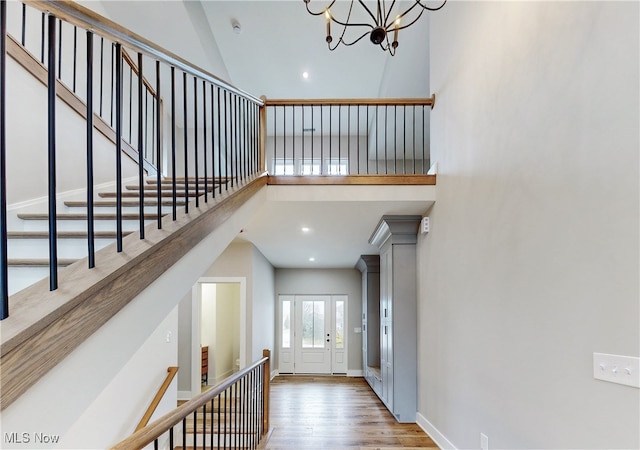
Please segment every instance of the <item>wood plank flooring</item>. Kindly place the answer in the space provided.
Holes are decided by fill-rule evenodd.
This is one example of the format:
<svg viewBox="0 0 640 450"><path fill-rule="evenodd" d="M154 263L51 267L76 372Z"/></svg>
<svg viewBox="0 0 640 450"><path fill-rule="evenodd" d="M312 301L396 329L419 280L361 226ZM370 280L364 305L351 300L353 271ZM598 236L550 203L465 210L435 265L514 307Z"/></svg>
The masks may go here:
<svg viewBox="0 0 640 450"><path fill-rule="evenodd" d="M263 448L271 450L312 449L353 450L386 450L437 449L436 444L415 424L399 424L369 387L363 378L320 376L278 376L271 383L271 404L270 425L272 432Z"/></svg>

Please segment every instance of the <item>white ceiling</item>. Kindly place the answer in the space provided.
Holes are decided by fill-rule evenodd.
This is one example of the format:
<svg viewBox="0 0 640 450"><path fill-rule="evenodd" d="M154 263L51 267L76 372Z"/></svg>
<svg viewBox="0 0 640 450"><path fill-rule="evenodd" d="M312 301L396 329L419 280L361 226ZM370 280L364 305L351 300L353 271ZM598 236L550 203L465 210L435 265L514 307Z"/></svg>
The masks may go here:
<svg viewBox="0 0 640 450"><path fill-rule="evenodd" d="M398 54L393 57L368 41L368 36L352 47L342 46L332 52L327 49L325 19L307 14L303 1L202 1L202 6L232 84L256 96L265 95L269 98L367 98L390 97L428 97L428 18L426 12L417 24L400 32ZM285 195L276 199L272 195L241 232L237 239L252 242L277 268L353 268L361 254L378 253L378 249L368 244L368 239L383 214L424 214L433 202L434 195L418 197L395 187L360 188L360 192L370 192L363 197L354 196L348 187L316 187L310 197L295 197L306 188L281 186L268 188ZM309 7L320 11L329 3L312 0ZM336 16L350 3L342 1L331 9ZM233 22L239 23L242 30L239 35L233 31ZM304 71L310 73L307 81L301 77ZM333 27L332 33L336 39L338 28ZM310 232L301 232L302 227L310 227Z"/></svg>

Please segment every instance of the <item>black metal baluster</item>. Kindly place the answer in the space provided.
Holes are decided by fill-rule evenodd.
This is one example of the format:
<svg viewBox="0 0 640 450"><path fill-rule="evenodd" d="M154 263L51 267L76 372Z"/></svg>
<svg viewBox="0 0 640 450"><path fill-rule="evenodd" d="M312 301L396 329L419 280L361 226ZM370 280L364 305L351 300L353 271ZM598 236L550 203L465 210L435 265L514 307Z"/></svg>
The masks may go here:
<svg viewBox="0 0 640 450"><path fill-rule="evenodd" d="M8 291L8 266L7 223L6 182L6 99L6 58L7 6L5 0L1 0L0 3L0 298L0 320L4 320L9 316Z"/></svg>
<svg viewBox="0 0 640 450"><path fill-rule="evenodd" d="M146 88L144 90L144 119L142 122L144 125L144 145L139 149L145 148L144 156L145 160L148 156L148 147L149 149L148 140L148 92ZM142 92L142 89L139 89L139 92ZM138 75L139 80L142 78Z"/></svg>
<svg viewBox="0 0 640 450"><path fill-rule="evenodd" d="M63 20L59 19L58 24L59 28L58 39L58 79L61 79L62 57L62 21ZM55 64L54 65L50 67L55 67Z"/></svg>
<svg viewBox="0 0 640 450"><path fill-rule="evenodd" d="M55 70L48 70L48 175L49 219L49 260L50 290L54 290L58 288L57 271L57 221L56 198L56 106L56 83ZM56 40L56 18L52 15L48 15L48 58L49 68L54 68L56 59L55 38Z"/></svg>
<svg viewBox="0 0 640 450"><path fill-rule="evenodd" d="M342 140L341 129L341 105L338 105L338 165L337 163L338 173L335 175L340 175L341 157L341 144Z"/></svg>
<svg viewBox="0 0 640 450"><path fill-rule="evenodd" d="M217 87L217 103L218 109L217 107L218 113L217 117L218 131L218 173L219 193L222 194L222 148L221 141L222 137L221 124L221 104L220 95L221 91L220 87Z"/></svg>
<svg viewBox="0 0 640 450"><path fill-rule="evenodd" d="M186 421L186 417L185 417L182 422L182 449L184 450L187 448L186 444L187 432Z"/></svg>
<svg viewBox="0 0 640 450"><path fill-rule="evenodd" d="M73 41L73 76L72 89L74 93L76 92L76 88L77 60L77 28L78 27L74 26Z"/></svg>
<svg viewBox="0 0 640 450"><path fill-rule="evenodd" d="M132 95L133 83L133 69L128 63L129 71L129 125L129 137L128 141L131 145L132 141Z"/></svg>
<svg viewBox="0 0 640 450"><path fill-rule="evenodd" d="M202 406L203 408L203 425L202 432L203 446L203 450L206 450L206 439L207 419L207 407L206 403ZM194 441L194 446L196 445L196 441Z"/></svg>
<svg viewBox="0 0 640 450"><path fill-rule="evenodd" d="M123 236L122 217L122 125L122 97L123 93L122 86L122 48L120 43L115 43L115 96L116 112L115 116L116 126L116 217L116 224L117 230L116 234L117 244L117 252L122 252L123 248L122 241Z"/></svg>
<svg viewBox="0 0 640 450"><path fill-rule="evenodd" d="M169 430L169 449L173 449L174 447L174 427L172 426Z"/></svg>
<svg viewBox="0 0 640 450"><path fill-rule="evenodd" d="M239 106L240 100L239 96L235 95L234 110L235 108L234 115L235 119L234 123L235 131L235 147L235 180L236 184L239 184L240 178L240 167L241 163L240 156L240 125L239 127L240 121L239 117L240 115L240 108Z"/></svg>
<svg viewBox="0 0 640 450"><path fill-rule="evenodd" d="M104 58L104 39L105 38L101 37L100 50L100 80L99 85L100 83L99 92L99 114L101 118L103 115L103 80Z"/></svg>
<svg viewBox="0 0 640 450"><path fill-rule="evenodd" d="M357 134L356 132L357 140L357 174L360 174L360 105L357 105Z"/></svg>
<svg viewBox="0 0 640 450"><path fill-rule="evenodd" d="M225 124L224 128L225 134L224 142L225 154L225 190L228 190L229 186L229 178L230 166L229 155L230 153L228 145L228 110L227 105L228 107L227 96L227 92L225 89L224 94L224 100Z"/></svg>
<svg viewBox="0 0 640 450"><path fill-rule="evenodd" d="M320 154L320 174L322 175L324 172L324 157L323 153L324 147L324 138L323 117L324 117L323 110L323 105L321 105L320 108L320 119L321 123L320 130L321 145Z"/></svg>
<svg viewBox="0 0 640 450"><path fill-rule="evenodd" d="M156 119L156 172L157 198L157 225L158 229L162 229L162 192L161 188L162 184L161 175L161 160L162 156L161 139L161 112L160 108L161 90L161 86L160 61L156 60L156 96L155 100L158 104L157 113L155 117Z"/></svg>
<svg viewBox="0 0 640 450"><path fill-rule="evenodd" d="M196 409L193 413L193 431L192 429L194 447L196 447L197 439L197 411Z"/></svg>
<svg viewBox="0 0 640 450"><path fill-rule="evenodd" d="M221 435L222 437L221 429L222 407L221 401L222 395L222 393L217 396L218 402L218 411L217 415L218 419L217 432L218 439L217 440L217 447L219 450L221 443ZM225 396L226 398L226 394L225 392Z"/></svg>
<svg viewBox="0 0 640 450"><path fill-rule="evenodd" d="M238 96L234 94L233 97L232 107L233 111L232 120L232 135L233 143L232 150L233 154L232 159L232 173L231 186L234 187L234 180L237 184L238 180L238 152L239 154L238 145L239 141L238 136Z"/></svg>
<svg viewBox="0 0 640 450"><path fill-rule="evenodd" d="M210 442L210 446L212 450L213 450L214 446L214 439L215 411L215 404L214 399L211 399L211 425Z"/></svg>
<svg viewBox="0 0 640 450"><path fill-rule="evenodd" d="M369 175L369 131L370 133L369 124L369 105L367 105L366 108L366 124L367 130L366 135L366 139L365 143L366 143L365 149L366 153L366 174Z"/></svg>
<svg viewBox="0 0 640 450"><path fill-rule="evenodd" d="M206 84L205 80L202 81L203 91L203 150L203 158L204 180L204 200L206 204L208 201L208 183L207 176L208 178L207 155L207 134L206 130L207 124L207 116L206 111L207 107L206 102Z"/></svg>
<svg viewBox="0 0 640 450"><path fill-rule="evenodd" d="M329 105L329 173L331 176L331 168L333 164L332 157L332 113L333 105Z"/></svg>
<svg viewBox="0 0 640 450"><path fill-rule="evenodd" d="M314 176L313 169L313 158L315 154L314 155L313 148L314 134L316 130L316 128L314 124L316 123L313 119L314 112L315 108L312 104L311 106L311 157L311 172Z"/></svg>
<svg viewBox="0 0 640 450"><path fill-rule="evenodd" d="M376 123L375 130L376 136L375 134L376 162L376 174L379 174L379 162L378 147L379 125L379 117L378 113L379 109L377 104L376 106L375 113L375 119Z"/></svg>
<svg viewBox="0 0 640 450"><path fill-rule="evenodd" d="M186 72L183 72L183 119L184 141L184 184L185 206L185 213L189 214L188 213L189 198L188 179L188 140L187 101L187 76Z"/></svg>
<svg viewBox="0 0 640 450"><path fill-rule="evenodd" d="M348 163L347 168L347 174L351 173L350 172L350 164L349 164L351 157L350 147L351 135L351 105L348 105L348 109L347 113L348 119L348 124L347 145L347 159Z"/></svg>
<svg viewBox="0 0 640 450"><path fill-rule="evenodd" d="M425 121L425 107L423 104L422 109L422 161L422 174L428 173L426 172L425 171L425 149L426 145L425 140L425 130L426 126Z"/></svg>
<svg viewBox="0 0 640 450"><path fill-rule="evenodd" d="M88 267L91 268L95 267L95 247L94 224L94 207L93 198L94 194L93 181L93 33L87 30L87 53L86 57L87 75L87 121L86 125L87 135L87 217L88 243Z"/></svg>
<svg viewBox="0 0 640 450"><path fill-rule="evenodd" d="M211 163L212 185L212 198L215 198L216 194L215 177L215 112L214 91L214 87L212 83L210 86L211 116Z"/></svg>
<svg viewBox="0 0 640 450"><path fill-rule="evenodd" d="M154 450L159 450L159 443L158 439L155 439L154 442Z"/></svg>
<svg viewBox="0 0 640 450"><path fill-rule="evenodd" d="M199 173L198 166L199 168L198 153L198 92L197 79L194 75L193 81L194 93L194 157L195 165L194 169L195 179L195 205L197 209L199 206Z"/></svg>
<svg viewBox="0 0 640 450"><path fill-rule="evenodd" d="M415 146L416 145L415 140L415 121L416 109L415 105L413 105L412 112L412 139L413 159L413 174L416 174L416 165L415 161L416 157Z"/></svg>
<svg viewBox="0 0 640 450"><path fill-rule="evenodd" d="M172 217L173 221L177 221L177 214L176 173L176 136L175 132L176 128L176 109L175 86L175 67L171 66L171 71L171 155L172 177Z"/></svg>
<svg viewBox="0 0 640 450"><path fill-rule="evenodd" d="M139 209L139 235L141 240L145 238L144 226L145 228L144 219L144 203L145 198L144 193L144 154L143 127L145 123L143 120L143 82L142 78L143 70L143 59L142 54L138 52L138 128L137 132L138 136L138 169ZM160 190L161 186L157 186L157 189Z"/></svg>
<svg viewBox="0 0 640 450"><path fill-rule="evenodd" d="M246 178L249 174L249 164L250 160L249 155L250 155L249 148L249 137L250 127L247 115L247 100L242 98L243 106L243 111L244 115L243 119L244 141L244 150L243 154L244 162L244 174Z"/></svg>
<svg viewBox="0 0 640 450"><path fill-rule="evenodd" d="M45 18L45 14L43 11L41 14L41 56L40 60L43 65L45 62L45 37L46 29L45 25L46 23Z"/></svg>
<svg viewBox="0 0 640 450"><path fill-rule="evenodd" d="M388 159L388 105L385 105L384 130L384 145L385 167L385 174L388 174L388 164L389 166Z"/></svg>
<svg viewBox="0 0 640 450"><path fill-rule="evenodd" d="M115 68L115 43L112 43L111 48L111 88L110 93L111 91L110 100L110 125L113 126L114 106L114 90Z"/></svg>
<svg viewBox="0 0 640 450"><path fill-rule="evenodd" d="M21 43L23 47L25 46L26 38L26 4L22 3L22 7L21 36Z"/></svg>
<svg viewBox="0 0 640 450"><path fill-rule="evenodd" d="M406 105L403 105L403 158L403 174L406 174ZM397 122L396 125L397 127Z"/></svg>
<svg viewBox="0 0 640 450"><path fill-rule="evenodd" d="M394 105L394 144L393 148L394 152L394 174L398 174L397 167L397 162L398 158L397 151L397 105Z"/></svg>
<svg viewBox="0 0 640 450"><path fill-rule="evenodd" d="M234 418L233 422L235 427L234 440L233 445L234 443L234 449L237 448L238 438L237 434L238 426L238 382L232 385L233 409L233 418Z"/></svg>

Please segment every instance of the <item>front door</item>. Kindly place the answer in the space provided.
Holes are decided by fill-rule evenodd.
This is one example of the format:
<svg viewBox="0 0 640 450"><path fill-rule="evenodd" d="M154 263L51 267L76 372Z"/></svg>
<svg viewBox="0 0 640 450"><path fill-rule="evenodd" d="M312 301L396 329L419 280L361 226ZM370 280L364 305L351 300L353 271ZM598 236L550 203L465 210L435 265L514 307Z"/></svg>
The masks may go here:
<svg viewBox="0 0 640 450"><path fill-rule="evenodd" d="M295 373L322 374L331 373L331 355L332 341L330 321L331 301L331 296L320 296L304 295L295 297L296 305L295 309L296 323L296 330L294 342L295 348Z"/></svg>

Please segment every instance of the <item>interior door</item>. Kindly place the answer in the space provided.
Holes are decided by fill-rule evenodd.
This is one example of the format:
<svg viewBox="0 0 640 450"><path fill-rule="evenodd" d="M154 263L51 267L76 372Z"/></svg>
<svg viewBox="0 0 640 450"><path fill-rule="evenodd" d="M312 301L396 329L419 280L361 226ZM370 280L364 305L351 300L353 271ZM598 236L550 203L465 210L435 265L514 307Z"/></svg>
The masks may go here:
<svg viewBox="0 0 640 450"><path fill-rule="evenodd" d="M331 327L331 296L322 296L302 295L295 297L295 305L296 331L294 340L295 344L295 373L320 374L331 374L331 355L332 337L330 333Z"/></svg>

